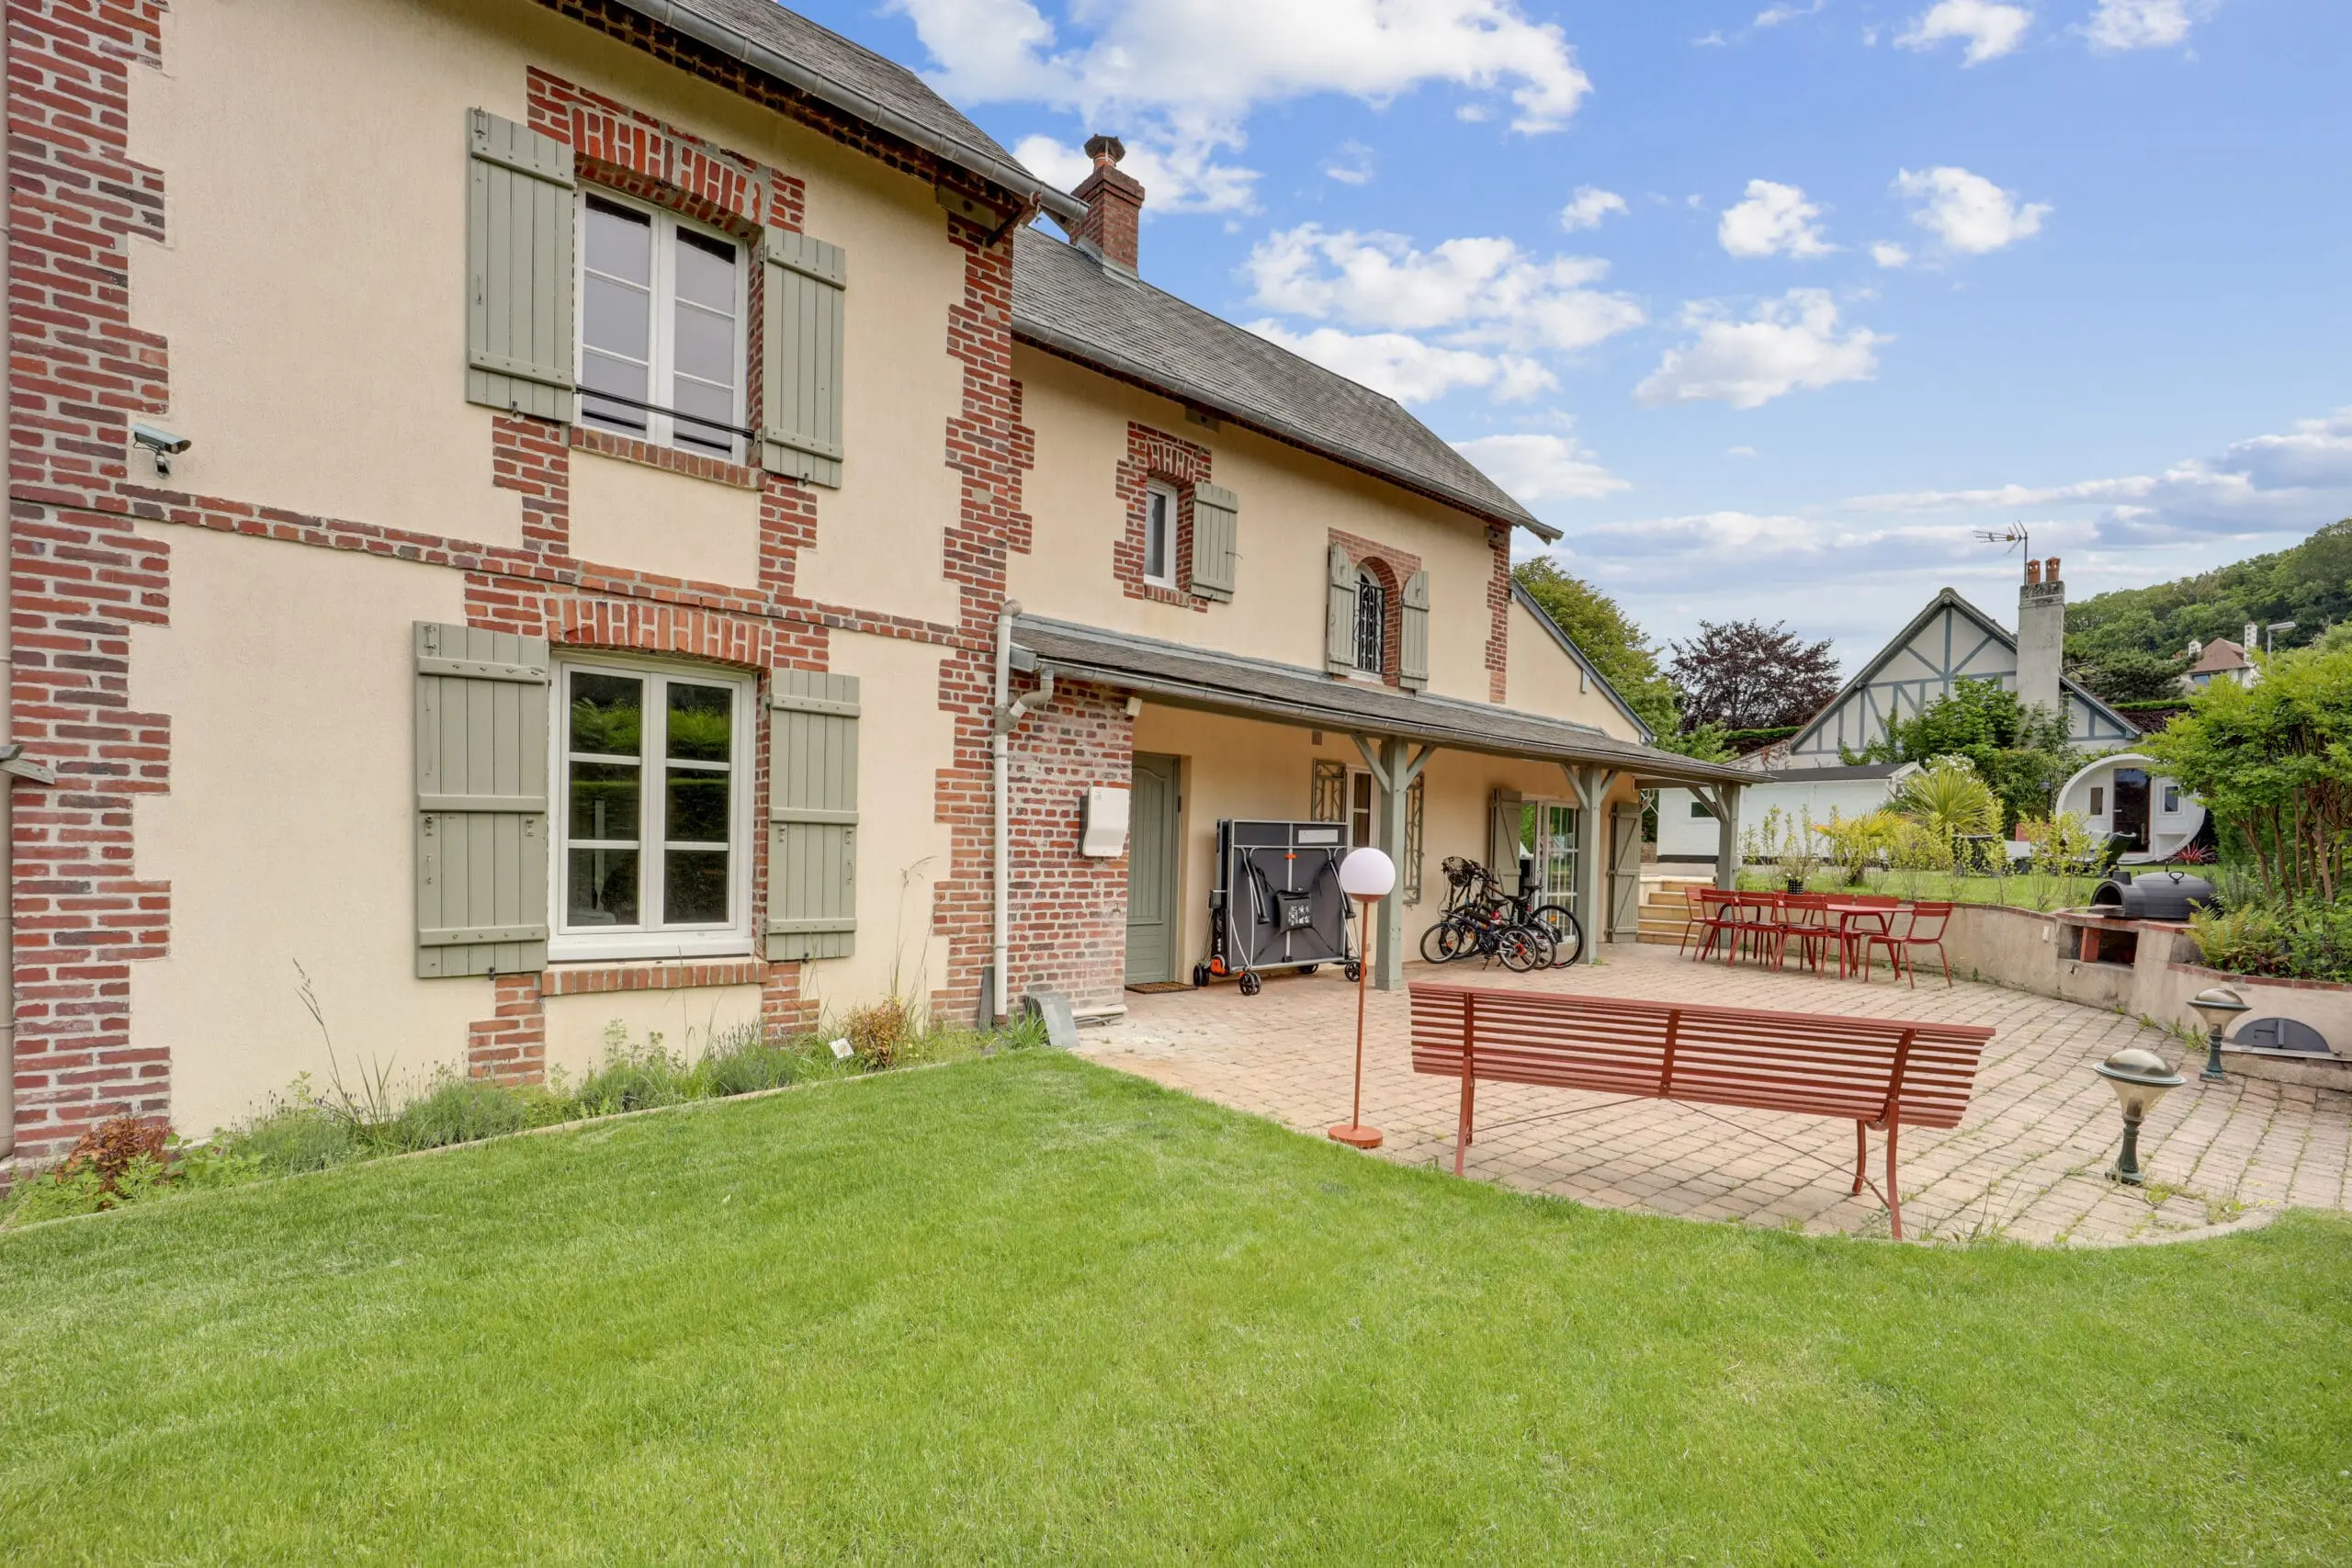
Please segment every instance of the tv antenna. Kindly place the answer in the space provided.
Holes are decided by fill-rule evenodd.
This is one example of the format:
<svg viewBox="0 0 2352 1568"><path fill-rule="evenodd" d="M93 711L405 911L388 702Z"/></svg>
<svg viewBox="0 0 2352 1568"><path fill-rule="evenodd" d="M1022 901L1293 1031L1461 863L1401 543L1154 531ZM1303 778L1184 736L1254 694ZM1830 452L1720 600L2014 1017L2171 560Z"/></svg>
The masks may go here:
<svg viewBox="0 0 2352 1568"><path fill-rule="evenodd" d="M2030 531L2019 522L2004 528L1973 530L1974 536L1983 542L2006 544L2012 551L2021 546L2030 553Z"/></svg>

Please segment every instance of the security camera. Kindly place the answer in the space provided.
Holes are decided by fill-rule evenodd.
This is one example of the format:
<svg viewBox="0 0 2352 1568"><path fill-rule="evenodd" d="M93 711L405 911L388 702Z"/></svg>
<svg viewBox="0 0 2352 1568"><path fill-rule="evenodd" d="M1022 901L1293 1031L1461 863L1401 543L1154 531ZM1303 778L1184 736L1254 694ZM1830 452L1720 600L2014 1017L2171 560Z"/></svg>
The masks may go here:
<svg viewBox="0 0 2352 1568"><path fill-rule="evenodd" d="M153 454L156 469L159 475L168 476L171 472L170 457L186 451L192 444L191 438L181 436L162 428L143 423L135 423L131 431L135 444L148 449Z"/></svg>

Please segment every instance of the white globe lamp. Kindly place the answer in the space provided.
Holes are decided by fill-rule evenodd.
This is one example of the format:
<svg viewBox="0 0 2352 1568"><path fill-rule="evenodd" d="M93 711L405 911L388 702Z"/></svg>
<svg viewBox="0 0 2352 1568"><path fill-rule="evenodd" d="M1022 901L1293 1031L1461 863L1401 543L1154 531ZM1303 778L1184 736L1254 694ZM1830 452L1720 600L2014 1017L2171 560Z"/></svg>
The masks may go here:
<svg viewBox="0 0 2352 1568"><path fill-rule="evenodd" d="M1371 965L1369 947L1370 906L1391 893L1396 884L1396 866L1387 854L1368 845L1353 850L1341 862L1338 874L1342 890L1358 903L1360 931L1357 961L1359 992L1353 1097L1350 1122L1328 1129L1329 1138L1366 1151L1379 1146L1385 1137L1380 1130L1362 1124L1361 1096L1366 978Z"/></svg>

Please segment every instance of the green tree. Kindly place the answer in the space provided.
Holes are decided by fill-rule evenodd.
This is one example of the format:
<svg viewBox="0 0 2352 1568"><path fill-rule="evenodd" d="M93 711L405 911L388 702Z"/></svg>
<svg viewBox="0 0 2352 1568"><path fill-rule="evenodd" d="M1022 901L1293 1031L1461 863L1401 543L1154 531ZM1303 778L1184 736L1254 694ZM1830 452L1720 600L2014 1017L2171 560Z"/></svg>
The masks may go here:
<svg viewBox="0 0 2352 1568"><path fill-rule="evenodd" d="M1681 730L1681 709L1678 692L1661 671L1657 651L1646 636L1611 597L1564 571L1551 559L1538 557L1513 569L1514 580L1583 653L1632 710L1657 734L1662 746Z"/></svg>
<svg viewBox="0 0 2352 1568"><path fill-rule="evenodd" d="M2268 896L2282 905L2307 898L2328 904L2352 897L2352 644L2275 656L2264 662L2261 680L2250 687L2219 680L2200 691L2187 712L2145 742L2148 752L2207 807L2225 840L2251 855Z"/></svg>
<svg viewBox="0 0 2352 1568"><path fill-rule="evenodd" d="M2120 654L2135 652L2169 660L2181 657L2189 639L2240 638L2248 621L2261 626L2290 619L2297 623L2295 631L2279 636L2280 649L2314 643L2331 627L2352 619L2352 518L2321 527L2300 545L2172 582L2098 595L2068 606L2065 657L2077 672L2110 668ZM2084 682L2111 700L2133 700L2116 696L2091 679Z"/></svg>
<svg viewBox="0 0 2352 1568"><path fill-rule="evenodd" d="M2178 680L2188 661L2183 657L2165 657L2134 649L2121 649L2105 655L2098 662L2080 666L2073 671L2075 678L2105 701L2121 704L2156 702L2180 698L2184 693Z"/></svg>

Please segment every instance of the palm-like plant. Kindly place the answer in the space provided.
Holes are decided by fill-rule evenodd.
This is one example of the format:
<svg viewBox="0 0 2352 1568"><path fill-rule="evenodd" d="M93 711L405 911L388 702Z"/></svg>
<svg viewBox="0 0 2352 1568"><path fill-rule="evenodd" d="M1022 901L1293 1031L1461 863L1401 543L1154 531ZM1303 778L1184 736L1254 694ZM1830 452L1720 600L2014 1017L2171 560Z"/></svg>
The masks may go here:
<svg viewBox="0 0 2352 1568"><path fill-rule="evenodd" d="M1946 755L1932 759L1922 770L1909 777L1892 803L1894 810L1945 839L1998 832L2002 814L1997 797L1964 756Z"/></svg>

